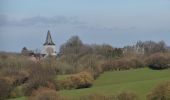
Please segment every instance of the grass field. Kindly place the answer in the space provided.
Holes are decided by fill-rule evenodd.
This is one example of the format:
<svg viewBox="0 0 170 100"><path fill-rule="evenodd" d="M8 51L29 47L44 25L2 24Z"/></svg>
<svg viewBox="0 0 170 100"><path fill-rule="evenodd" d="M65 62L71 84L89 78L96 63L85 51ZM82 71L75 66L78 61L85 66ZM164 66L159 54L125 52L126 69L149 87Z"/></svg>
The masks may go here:
<svg viewBox="0 0 170 100"><path fill-rule="evenodd" d="M93 93L97 93L107 95L115 94L124 91L135 91L141 100L145 100L146 95L151 91L154 86L165 81L166 81L170 80L170 69L166 70L156 71L158 70L151 70L147 68L142 68L144 69L131 70L115 72L106 72L99 77L94 83L93 87L85 89L71 90L64 90L59 92L61 95L66 96L69 98L74 98L74 99L81 96L86 95Z"/></svg>
<svg viewBox="0 0 170 100"><path fill-rule="evenodd" d="M20 98L8 99L9 100L26 100L26 98L24 97L18 97Z"/></svg>
<svg viewBox="0 0 170 100"><path fill-rule="evenodd" d="M95 93L107 95L116 94L123 91L131 91L137 93L137 94L141 100L145 100L146 95L152 90L152 88L162 82L170 80L170 69L166 70L156 71L158 70L151 70L147 68L141 68L143 69L130 70L124 71L110 72L106 72L99 77L94 83L93 87L85 89L69 90L63 90L59 92L62 96L65 96L69 98L75 99L81 96L86 95L93 93ZM14 99L10 99L13 100L25 100L25 98L23 96L22 98ZM62 77L61 79L66 76L60 76Z"/></svg>

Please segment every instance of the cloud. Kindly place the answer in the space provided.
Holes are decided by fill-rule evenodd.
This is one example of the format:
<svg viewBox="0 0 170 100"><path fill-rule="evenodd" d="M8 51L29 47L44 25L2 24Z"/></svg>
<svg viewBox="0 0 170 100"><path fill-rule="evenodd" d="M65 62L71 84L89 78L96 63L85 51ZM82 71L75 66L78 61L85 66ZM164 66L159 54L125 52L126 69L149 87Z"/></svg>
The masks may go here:
<svg viewBox="0 0 170 100"><path fill-rule="evenodd" d="M109 27L104 25L100 26L93 25L83 24L81 25L76 26L76 28L81 29L86 29L92 31L101 31L108 32L121 31L119 32L124 31L130 31L135 30L138 28L134 26L126 27L111 26Z"/></svg>
<svg viewBox="0 0 170 100"><path fill-rule="evenodd" d="M6 25L8 22L7 16L5 15L0 15L0 26Z"/></svg>
<svg viewBox="0 0 170 100"><path fill-rule="evenodd" d="M55 25L66 24L70 24L74 25L79 24L83 24L83 22L77 20L76 17L72 17L58 16L50 17L36 16L34 17L26 18L19 20L11 20L7 17L9 16L4 15L0 15L0 26L25 26L23 27L28 26L44 26Z"/></svg>
<svg viewBox="0 0 170 100"><path fill-rule="evenodd" d="M6 15L0 15L0 28L4 26L9 27L37 27L42 28L46 27L55 28L59 29L64 30L70 31L71 30L75 32L75 31L79 30L81 32L99 32L104 33L109 32L113 33L114 32L118 33L120 32L124 32L136 30L138 28L135 26L125 26L125 27L118 25L120 26L111 25L109 26L105 24L101 23L100 25L96 24L95 20L94 22L87 21L89 20L87 19L82 19L78 17L73 17L59 16L49 17L37 16L26 18L22 18L24 19L17 20L10 18Z"/></svg>
<svg viewBox="0 0 170 100"><path fill-rule="evenodd" d="M42 23L42 25L57 24L66 24L70 22L71 20L70 19L63 16L57 16L50 18L38 16L35 17L24 19L20 22L21 26L22 24L25 25L29 25L27 26L31 25L35 25L40 24L41 25Z"/></svg>
<svg viewBox="0 0 170 100"><path fill-rule="evenodd" d="M57 27L55 26L60 27L65 27L65 29L68 29L68 27L72 27L74 29L72 30L78 29L82 30L95 31L103 31L107 32L118 31L123 31L135 29L134 27L125 28L117 27L118 26L112 27L108 27L104 25L103 24L99 26L95 25L95 23L91 24L88 23L88 21L85 22L81 20L80 21L78 17L72 17L58 16L50 17L36 16L28 18L21 19L19 20L11 19L6 15L0 15L0 27L5 26L9 26L16 27L14 26L21 27L27 27L31 26L38 27L48 27L50 26Z"/></svg>

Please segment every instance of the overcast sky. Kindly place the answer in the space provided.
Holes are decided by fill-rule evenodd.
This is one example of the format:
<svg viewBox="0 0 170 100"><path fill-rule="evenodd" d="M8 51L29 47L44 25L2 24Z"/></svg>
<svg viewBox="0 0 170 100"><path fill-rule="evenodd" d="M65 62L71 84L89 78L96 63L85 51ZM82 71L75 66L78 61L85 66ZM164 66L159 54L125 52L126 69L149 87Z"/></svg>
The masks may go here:
<svg viewBox="0 0 170 100"><path fill-rule="evenodd" d="M59 49L60 45L65 42L73 35L78 35L84 43L95 44L93 43L100 44L106 43L116 47L122 47L126 45L130 45L134 44L139 40L145 41L146 40L152 40L157 41L164 40L170 46L170 0L0 0L0 51L9 51L20 52L23 46L25 46L30 49L41 49L44 42L45 42L47 31L50 29L53 40L56 44L56 48Z"/></svg>

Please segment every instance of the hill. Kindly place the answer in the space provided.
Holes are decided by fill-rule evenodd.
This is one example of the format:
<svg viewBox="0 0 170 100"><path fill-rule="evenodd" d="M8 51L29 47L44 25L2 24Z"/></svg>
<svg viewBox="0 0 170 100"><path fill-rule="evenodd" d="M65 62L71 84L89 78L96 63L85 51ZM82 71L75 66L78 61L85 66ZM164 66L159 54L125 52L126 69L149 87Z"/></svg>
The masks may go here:
<svg viewBox="0 0 170 100"><path fill-rule="evenodd" d="M85 89L69 90L64 90L59 92L60 94L69 98L73 98L74 99L81 96L86 95L93 93L97 93L106 95L115 94L124 91L131 91L137 93L137 94L140 98L140 99L144 100L146 96L152 89L155 86L162 82L170 80L170 69L164 70L153 70L146 68L141 68L143 69L130 70L124 71L106 72L99 77L94 83L93 87Z"/></svg>
<svg viewBox="0 0 170 100"><path fill-rule="evenodd" d="M72 98L73 100L81 96L82 96L94 93L108 95L116 94L125 91L130 91L134 92L138 95L141 100L145 100L146 99L146 95L157 85L163 82L170 80L170 69L164 70L153 70L146 68L143 68L139 69L122 71L106 72L102 74L101 75L97 80L95 80L93 87L84 89L67 90L63 90L59 92L62 96L65 96L69 98ZM25 100L24 96L20 98L10 99L11 100ZM60 76L58 77L62 79L64 78L68 76L68 75L66 76Z"/></svg>

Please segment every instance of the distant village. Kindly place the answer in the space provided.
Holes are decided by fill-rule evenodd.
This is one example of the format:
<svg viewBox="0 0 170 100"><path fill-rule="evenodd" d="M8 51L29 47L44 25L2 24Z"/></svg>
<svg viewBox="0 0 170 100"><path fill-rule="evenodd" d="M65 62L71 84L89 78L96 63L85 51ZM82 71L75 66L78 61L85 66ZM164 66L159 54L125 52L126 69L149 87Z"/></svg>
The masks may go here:
<svg viewBox="0 0 170 100"><path fill-rule="evenodd" d="M30 50L25 47L24 46L21 52L22 55L30 57L32 60L40 60L46 58L50 56L56 57L57 54L55 44L52 39L50 31L48 29L46 40L44 44L43 45L43 50L42 48L41 52L36 52L32 50Z"/></svg>
<svg viewBox="0 0 170 100"><path fill-rule="evenodd" d="M148 41L142 42L143 41L138 41L135 45L131 46L126 46L122 48L118 48L123 51L121 52L124 54L135 53L133 54L143 55L148 53L161 52L159 51L164 52L168 50L169 51L170 49L165 43L164 41L161 41L157 43L157 42L152 41ZM60 54L57 54L55 44L52 39L52 37L50 31L48 30L46 39L44 44L43 45L42 51L41 49L40 52L37 52L33 50L29 50L27 47L23 47L22 52L21 50L21 54L25 56L30 57L30 59L34 61L38 61L44 59L48 57L58 57L56 56Z"/></svg>

